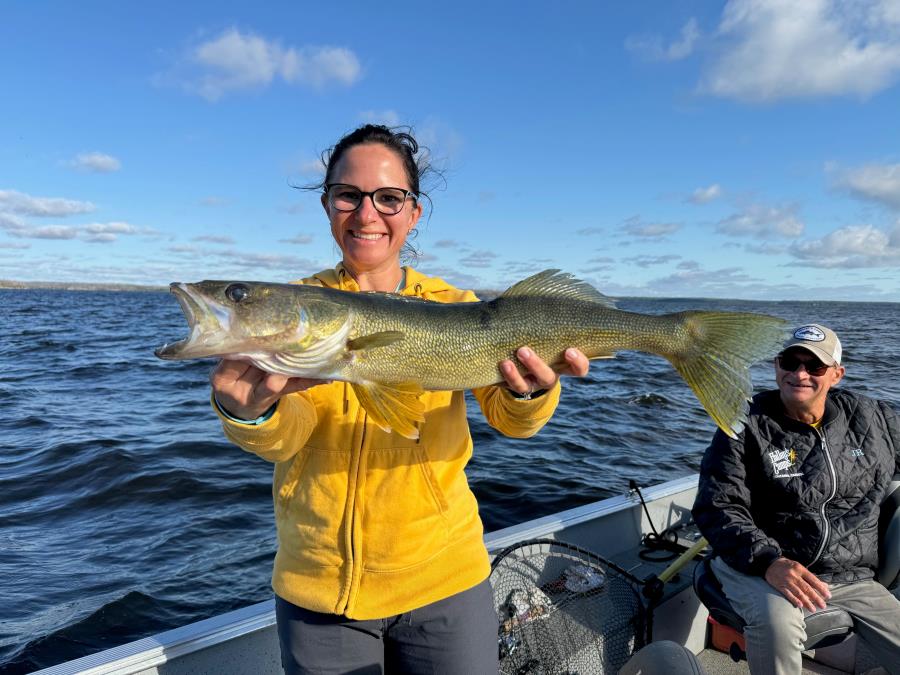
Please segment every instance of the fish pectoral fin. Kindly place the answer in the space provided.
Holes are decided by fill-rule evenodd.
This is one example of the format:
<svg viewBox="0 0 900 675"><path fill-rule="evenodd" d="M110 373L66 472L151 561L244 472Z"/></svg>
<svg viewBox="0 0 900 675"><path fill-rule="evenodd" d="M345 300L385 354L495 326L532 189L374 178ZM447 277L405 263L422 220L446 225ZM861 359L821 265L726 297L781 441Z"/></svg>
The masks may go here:
<svg viewBox="0 0 900 675"><path fill-rule="evenodd" d="M419 435L416 423L424 421L424 405L419 397L424 392L417 383L390 385L375 383L351 383L354 392L361 405L373 421L386 432L395 431L406 438L418 439Z"/></svg>
<svg viewBox="0 0 900 675"><path fill-rule="evenodd" d="M402 331L384 331L362 336L352 339L347 342L347 349L351 351L355 351L387 346L404 339L405 335Z"/></svg>

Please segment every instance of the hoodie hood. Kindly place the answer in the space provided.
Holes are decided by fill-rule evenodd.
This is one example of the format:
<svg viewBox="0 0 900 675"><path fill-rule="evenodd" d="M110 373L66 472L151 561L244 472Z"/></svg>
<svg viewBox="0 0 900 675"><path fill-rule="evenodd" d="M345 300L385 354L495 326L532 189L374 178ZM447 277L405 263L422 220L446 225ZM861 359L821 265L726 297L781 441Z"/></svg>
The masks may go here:
<svg viewBox="0 0 900 675"><path fill-rule="evenodd" d="M408 266L404 266L405 276L405 286L399 294L419 297L425 299L446 302L458 301L454 296L452 300L447 300L447 294L458 297L460 290L455 288L439 277L429 277ZM325 270L303 280L299 283L318 285L334 289L350 291L359 291L359 287L356 281L340 262L334 269Z"/></svg>

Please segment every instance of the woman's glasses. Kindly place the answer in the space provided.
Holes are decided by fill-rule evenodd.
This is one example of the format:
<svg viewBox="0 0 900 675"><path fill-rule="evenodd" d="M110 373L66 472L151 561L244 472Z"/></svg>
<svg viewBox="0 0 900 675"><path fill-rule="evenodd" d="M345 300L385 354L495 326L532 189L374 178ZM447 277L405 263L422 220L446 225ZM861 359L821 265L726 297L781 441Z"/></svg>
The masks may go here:
<svg viewBox="0 0 900 675"><path fill-rule="evenodd" d="M370 192L365 192L352 185L335 183L326 186L326 193L329 205L340 212L352 212L358 209L364 197L370 197L376 210L385 215L395 215L402 210L407 199L411 198L415 200L416 196L412 191L390 187L383 187Z"/></svg>
<svg viewBox="0 0 900 675"><path fill-rule="evenodd" d="M779 367L783 370L793 372L803 365L809 375L818 377L824 375L831 366L827 365L816 359L804 359L792 354L782 355L777 357Z"/></svg>

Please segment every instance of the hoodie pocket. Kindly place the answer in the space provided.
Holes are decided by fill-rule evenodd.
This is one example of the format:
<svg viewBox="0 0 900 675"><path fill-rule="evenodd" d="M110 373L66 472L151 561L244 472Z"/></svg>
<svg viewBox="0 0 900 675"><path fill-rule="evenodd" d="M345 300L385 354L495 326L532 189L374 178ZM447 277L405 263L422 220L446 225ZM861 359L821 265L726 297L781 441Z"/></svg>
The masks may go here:
<svg viewBox="0 0 900 675"><path fill-rule="evenodd" d="M429 462L420 446L408 446L371 450L368 456L362 513L363 551L365 568L371 571L394 571L421 564L442 551L449 542L448 504L438 485Z"/></svg>
<svg viewBox="0 0 900 675"><path fill-rule="evenodd" d="M279 536L279 545L294 558L316 566L336 566L341 564L343 559L341 552L342 522L347 496L347 476L349 468L349 452L322 450L307 447L295 457L277 488L275 506L276 520Z"/></svg>

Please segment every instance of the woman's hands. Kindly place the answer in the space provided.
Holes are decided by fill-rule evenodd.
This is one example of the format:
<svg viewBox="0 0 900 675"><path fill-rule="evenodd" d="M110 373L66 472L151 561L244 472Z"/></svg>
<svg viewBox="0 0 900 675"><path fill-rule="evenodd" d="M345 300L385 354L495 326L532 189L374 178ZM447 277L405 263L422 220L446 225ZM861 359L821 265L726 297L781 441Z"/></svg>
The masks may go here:
<svg viewBox="0 0 900 675"><path fill-rule="evenodd" d="M517 358L527 371L524 375L520 373L513 361L508 359L500 362L499 367L509 389L519 394L528 395L536 391L549 389L555 385L561 375L585 376L589 369L589 359L579 350L570 348L565 351L565 357L566 365L558 373L539 357L529 347L520 347L516 353Z"/></svg>
<svg viewBox="0 0 900 675"><path fill-rule="evenodd" d="M217 402L232 416L244 420L252 420L259 417L284 395L303 390L328 381L314 379L294 378L268 373L245 362L241 361L223 359L210 374L210 382Z"/></svg>
<svg viewBox="0 0 900 675"><path fill-rule="evenodd" d="M284 395L303 390L329 381L316 379L294 378L268 373L245 362L223 359L211 373L210 382L217 402L231 415L239 419L252 420L260 416ZM511 360L502 361L499 367L509 389L520 394L528 394L553 387L561 375L585 376L589 369L589 361L583 353L573 347L565 351L566 364L558 373L527 347L522 347L515 354L526 371L522 375Z"/></svg>

